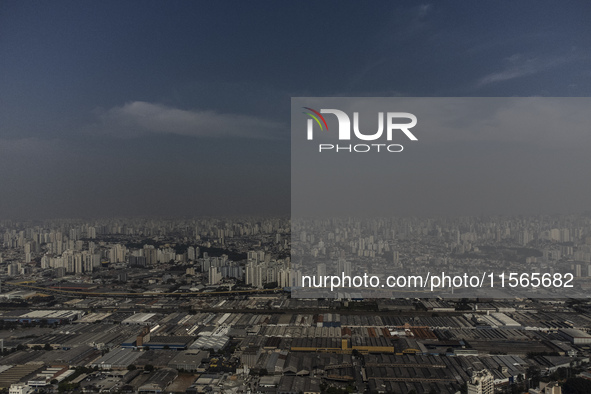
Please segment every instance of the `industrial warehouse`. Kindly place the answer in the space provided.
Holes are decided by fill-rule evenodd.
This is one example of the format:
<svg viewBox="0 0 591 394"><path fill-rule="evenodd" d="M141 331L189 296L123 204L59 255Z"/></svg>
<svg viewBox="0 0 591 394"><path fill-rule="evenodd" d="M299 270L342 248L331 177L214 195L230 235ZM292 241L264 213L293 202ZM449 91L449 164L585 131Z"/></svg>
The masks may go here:
<svg viewBox="0 0 591 394"><path fill-rule="evenodd" d="M195 305L211 311L171 312L159 308L136 313L120 308L109 308L109 300L101 301L101 310L92 311L81 309L4 311L0 316L3 325L19 329L3 332L2 343L4 354L0 362L0 383L6 388L17 384L33 387L73 384L90 389L100 384L113 390L130 389L139 392L166 391L168 386L188 392L205 392L213 383L224 392L243 386L259 375L258 388L264 392L290 392L290 384L320 393L320 383L343 387L362 383L372 392L404 392L411 389L426 393L434 389L442 393L454 393L478 371L489 370L495 386L502 387L523 378L532 367L550 375L561 368L583 367L588 360L591 338L584 327L591 317L570 312L566 306L539 304L535 314L514 304L499 302L475 303L471 311L457 313L453 304L422 301L413 304L418 309L440 308L437 313L429 312L419 316L406 317L386 308L409 308L407 303L381 303L386 311L374 314L334 312L338 302L330 302L325 313L310 313L305 311L308 307L322 308L323 300L295 300L279 297L259 297L255 295L240 300L195 300ZM281 312L270 309L268 313L257 310L262 304L282 304ZM214 312L219 304L239 308L241 312ZM68 303L69 307L89 304L81 301ZM153 381L148 378L157 371L163 371ZM145 302L138 298L136 308Z"/></svg>

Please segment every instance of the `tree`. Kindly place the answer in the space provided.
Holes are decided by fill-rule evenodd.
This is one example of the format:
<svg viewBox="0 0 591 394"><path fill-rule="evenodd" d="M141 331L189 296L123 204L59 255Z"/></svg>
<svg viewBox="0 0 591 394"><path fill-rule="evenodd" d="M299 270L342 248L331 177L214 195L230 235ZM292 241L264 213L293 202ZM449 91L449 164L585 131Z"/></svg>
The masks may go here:
<svg viewBox="0 0 591 394"><path fill-rule="evenodd" d="M461 386L460 391L460 393L465 394L466 394L468 389L467 388L467 384L466 382Z"/></svg>
<svg viewBox="0 0 591 394"><path fill-rule="evenodd" d="M131 364L129 366L128 364L127 370L132 371L137 369L137 367L135 365Z"/></svg>
<svg viewBox="0 0 591 394"><path fill-rule="evenodd" d="M565 394L582 394L591 392L591 381L584 378L568 378L562 387L562 392Z"/></svg>
<svg viewBox="0 0 591 394"><path fill-rule="evenodd" d="M44 347L44 350L49 351L53 350L52 346L48 343L46 343Z"/></svg>
<svg viewBox="0 0 591 394"><path fill-rule="evenodd" d="M79 383L75 383L61 382L58 386L58 390L60 393L67 392L71 392L75 390L79 387Z"/></svg>
<svg viewBox="0 0 591 394"><path fill-rule="evenodd" d="M536 387L539 385L540 379L540 371L537 367L532 366L527 369L526 374L527 378L532 380L531 381L531 387Z"/></svg>
<svg viewBox="0 0 591 394"><path fill-rule="evenodd" d="M549 376L553 380L563 380L567 378L571 375L570 370L570 368L560 367Z"/></svg>
<svg viewBox="0 0 591 394"><path fill-rule="evenodd" d="M151 372L156 368L153 365L147 364L144 366L144 370L150 372Z"/></svg>

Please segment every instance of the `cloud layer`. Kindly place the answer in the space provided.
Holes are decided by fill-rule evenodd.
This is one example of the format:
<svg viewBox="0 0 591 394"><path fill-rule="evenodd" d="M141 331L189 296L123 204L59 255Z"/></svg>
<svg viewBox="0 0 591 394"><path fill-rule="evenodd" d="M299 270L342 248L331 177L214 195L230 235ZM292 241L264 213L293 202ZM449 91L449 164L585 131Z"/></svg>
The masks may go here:
<svg viewBox="0 0 591 394"><path fill-rule="evenodd" d="M149 133L166 134L172 134L195 137L222 138L233 137L257 139L280 139L285 130L285 126L280 123L256 117L233 114L223 114L213 111L198 111L173 108L163 105L140 101L134 101L118 107L97 111L98 120L92 131L128 137L138 136Z"/></svg>
<svg viewBox="0 0 591 394"><path fill-rule="evenodd" d="M570 61L571 60L564 57L552 57L548 58L530 57L519 54L515 54L503 60L504 62L503 69L499 71L491 73L481 78L478 82L477 86L480 87L494 83L500 82L535 74L544 71L548 70Z"/></svg>

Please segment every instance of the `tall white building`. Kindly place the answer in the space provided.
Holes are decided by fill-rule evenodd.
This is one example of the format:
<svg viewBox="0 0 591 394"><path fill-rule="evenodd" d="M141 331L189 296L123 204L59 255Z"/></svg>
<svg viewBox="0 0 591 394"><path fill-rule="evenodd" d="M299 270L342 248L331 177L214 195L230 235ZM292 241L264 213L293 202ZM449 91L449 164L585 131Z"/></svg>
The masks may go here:
<svg viewBox="0 0 591 394"><path fill-rule="evenodd" d="M189 246L187 250L187 256L188 260L193 261L196 259L195 248L191 246Z"/></svg>
<svg viewBox="0 0 591 394"><path fill-rule="evenodd" d="M257 252L255 251L248 251L247 254L247 260L250 261L258 261Z"/></svg>
<svg viewBox="0 0 591 394"><path fill-rule="evenodd" d="M351 262L347 261L342 258L341 257L338 261L336 274L339 276L343 275L347 276L351 276L352 270Z"/></svg>
<svg viewBox="0 0 591 394"><path fill-rule="evenodd" d="M467 384L467 394L494 394L494 378L491 372L485 369L484 370L478 371L473 372L471 379Z"/></svg>
<svg viewBox="0 0 591 394"><path fill-rule="evenodd" d="M120 244L115 244L110 248L109 253L109 261L112 263L120 262L124 262L126 257L126 251L127 253L126 247Z"/></svg>
<svg viewBox="0 0 591 394"><path fill-rule="evenodd" d="M87 237L91 239L95 239L96 237L96 228L92 227L88 227L87 232Z"/></svg>
<svg viewBox="0 0 591 394"><path fill-rule="evenodd" d="M19 264L15 263L14 263L7 265L7 275L10 276L15 276L19 274Z"/></svg>
<svg viewBox="0 0 591 394"><path fill-rule="evenodd" d="M245 279L246 284L250 285L257 288L263 288L263 264L258 264L254 261L250 261L246 266Z"/></svg>
<svg viewBox="0 0 591 394"><path fill-rule="evenodd" d="M213 285L217 284L221 281L222 277L221 273L217 267L210 267L209 270L209 285Z"/></svg>
<svg viewBox="0 0 591 394"><path fill-rule="evenodd" d="M399 252L397 251L393 251L393 266L396 267L401 267L400 260Z"/></svg>

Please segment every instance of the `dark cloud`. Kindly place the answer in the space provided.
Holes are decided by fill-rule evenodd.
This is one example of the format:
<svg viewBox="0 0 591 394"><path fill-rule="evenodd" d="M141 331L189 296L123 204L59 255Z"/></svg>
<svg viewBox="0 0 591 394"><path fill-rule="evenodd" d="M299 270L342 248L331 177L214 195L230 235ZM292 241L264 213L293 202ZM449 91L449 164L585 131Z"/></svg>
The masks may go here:
<svg viewBox="0 0 591 394"><path fill-rule="evenodd" d="M64 216L130 214L260 213L290 211L290 148L289 141L290 97L327 96L453 96L589 96L591 89L589 5L584 1L561 3L551 2L459 3L441 7L437 3L329 1L314 3L251 3L226 1L203 3L92 2L25 3L11 0L0 3L0 185L0 216ZM581 136L571 140L561 137L561 120L557 117L551 131L538 132L521 127L526 123L537 127L539 119L521 120L518 107L473 108L468 100L461 105L479 114L473 124L447 116L443 107L439 114L439 135L433 135L433 146L459 140L467 144L512 145L524 147L510 162L517 167L532 168L524 158L530 149L563 148L563 163L573 163L574 154L566 152L589 146L589 136L583 129L569 130ZM479 159L470 164L470 174L489 171L485 161ZM499 131L498 117L511 120L514 129ZM575 189L577 175L565 175L563 186ZM423 194L409 203L429 202ZM540 111L551 113L555 109L548 105ZM467 187L462 180L456 190ZM578 170L587 170L584 160Z"/></svg>

